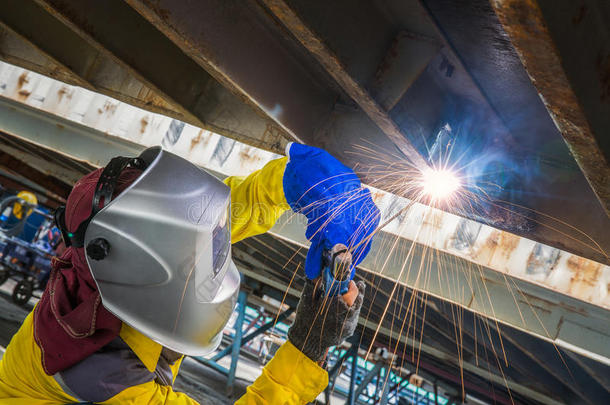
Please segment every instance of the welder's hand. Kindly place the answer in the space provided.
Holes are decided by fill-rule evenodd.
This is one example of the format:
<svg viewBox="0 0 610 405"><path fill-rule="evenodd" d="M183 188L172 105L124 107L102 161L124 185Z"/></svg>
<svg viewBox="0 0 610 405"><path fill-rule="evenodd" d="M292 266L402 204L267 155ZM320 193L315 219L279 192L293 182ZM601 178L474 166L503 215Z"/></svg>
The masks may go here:
<svg viewBox="0 0 610 405"><path fill-rule="evenodd" d="M361 280L357 284L351 281L349 291L343 296L334 296L328 297L324 295L320 288L315 287L320 284L307 279L297 308L295 321L288 333L288 337L294 346L300 350L312 360L318 362L324 360L329 347L339 345L354 333L362 305L365 289L365 283ZM346 303L346 299L353 302L351 306Z"/></svg>
<svg viewBox="0 0 610 405"><path fill-rule="evenodd" d="M312 280L318 277L323 266L323 253L337 244L344 244L351 250L353 260L350 278L353 278L355 266L361 262L369 251L371 243L371 235L379 224L380 213L372 199L370 191L362 187L360 180L353 171L322 149L295 143L291 143L287 152L289 159L283 177L283 186L286 199L294 212L305 214L308 220L306 236L311 242L306 261L305 270L307 277Z"/></svg>

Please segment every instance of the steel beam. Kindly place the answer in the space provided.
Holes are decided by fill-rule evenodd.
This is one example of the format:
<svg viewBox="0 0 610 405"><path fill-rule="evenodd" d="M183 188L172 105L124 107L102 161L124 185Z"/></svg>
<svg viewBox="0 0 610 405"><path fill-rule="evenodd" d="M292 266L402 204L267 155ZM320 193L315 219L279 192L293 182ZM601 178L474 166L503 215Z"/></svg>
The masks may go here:
<svg viewBox="0 0 610 405"><path fill-rule="evenodd" d="M74 85L84 85L83 81L77 77L65 67L53 60L23 38L2 22L0 16L0 59L14 65L20 66L32 71L35 71L66 83Z"/></svg>
<svg viewBox="0 0 610 405"><path fill-rule="evenodd" d="M351 370L349 386L349 390L347 398L346 405L354 405L357 400L355 393L356 389L356 381L358 374L358 343L352 343L353 347L349 349L352 351L351 358Z"/></svg>
<svg viewBox="0 0 610 405"><path fill-rule="evenodd" d="M416 168L423 169L428 166L426 161L404 135L401 130L384 109L369 95L367 91L350 76L336 56L326 47L321 39L307 27L295 12L282 0L262 0L272 12L297 39L320 63L339 85L360 107L368 116L398 148Z"/></svg>
<svg viewBox="0 0 610 405"><path fill-rule="evenodd" d="M359 397L370 383L380 372L385 362L381 359L379 359L373 368L365 375L360 383L357 388L354 396L357 400Z"/></svg>
<svg viewBox="0 0 610 405"><path fill-rule="evenodd" d="M145 109L165 114L247 143L270 150L281 151L288 137L281 128L228 91L178 49L170 41L123 2L115 0L102 3L96 1L63 3L63 2L25 0L21 1L11 1L3 11L2 21L56 64L66 67L87 87ZM102 15L116 22L112 27L104 22ZM92 12L99 18L89 19ZM49 29L39 29L41 24Z"/></svg>
<svg viewBox="0 0 610 405"><path fill-rule="evenodd" d="M65 200L59 198L38 185L6 172L0 170L0 184L5 188L15 190L15 191L22 190L30 191L39 196L39 201L50 208L54 209L61 205L65 204Z"/></svg>
<svg viewBox="0 0 610 405"><path fill-rule="evenodd" d="M42 172L22 161L7 153L0 151L0 167L2 167L10 172L16 173L21 176L40 186L65 200L67 198L72 188L70 184L65 183L52 176Z"/></svg>
<svg viewBox="0 0 610 405"><path fill-rule="evenodd" d="M2 51L2 58L9 62L15 63L65 82L93 90L145 109L187 120L186 116L135 77L123 66L106 53L97 49L85 39L78 35L60 21L45 11L43 7L30 0L21 1L7 0L3 5L3 12L0 18L7 36L12 41L0 44Z"/></svg>
<svg viewBox="0 0 610 405"><path fill-rule="evenodd" d="M256 328L256 330L247 335L242 338L241 344L242 346L248 343L248 342L272 328L279 322L283 321L287 318L294 312L294 308L289 308L283 312L271 321L261 326ZM232 348L227 347L214 355L211 359L211 361L217 361L219 360L231 352Z"/></svg>
<svg viewBox="0 0 610 405"><path fill-rule="evenodd" d="M570 150L606 212L610 217L610 142L607 135L610 128L610 39L607 27L610 8L605 1L590 0L579 2L568 0L492 0L491 3L527 71Z"/></svg>
<svg viewBox="0 0 610 405"><path fill-rule="evenodd" d="M233 391L234 386L235 375L239 358L240 351L242 344L243 327L245 312L246 312L247 298L248 293L244 291L240 291L237 299L238 315L234 325L235 332L231 347L231 358L230 367L228 371L227 383L226 384L228 394L231 395Z"/></svg>
<svg viewBox="0 0 610 405"><path fill-rule="evenodd" d="M167 1L163 0L154 4L139 0L128 0L129 4L170 39L186 54L207 71L217 80L262 113L273 118L279 127L301 141L312 141L315 123L319 123L330 114L336 95L323 84L316 80L303 69L303 58L293 58L288 41L273 33L273 25L261 24L261 20L271 21L261 8L252 1L218 0L207 0L194 3Z"/></svg>
<svg viewBox="0 0 610 405"><path fill-rule="evenodd" d="M396 37L376 73L373 83L370 87L371 95L385 111L391 111L405 95L407 91L421 74L442 46L436 39L408 31L401 31Z"/></svg>

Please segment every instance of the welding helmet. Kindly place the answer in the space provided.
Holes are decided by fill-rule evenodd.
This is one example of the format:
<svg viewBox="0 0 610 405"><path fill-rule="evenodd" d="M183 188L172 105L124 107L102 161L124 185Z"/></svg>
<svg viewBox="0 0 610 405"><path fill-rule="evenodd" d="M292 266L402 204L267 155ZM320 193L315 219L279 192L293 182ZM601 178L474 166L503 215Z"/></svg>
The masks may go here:
<svg viewBox="0 0 610 405"><path fill-rule="evenodd" d="M218 179L186 160L158 147L146 149L138 158L115 157L103 171L96 186L91 215L71 234L63 225L63 213L58 211L56 218L67 244L74 247L84 247L88 264L101 296L103 306L124 322L169 349L188 355L205 355L216 349L222 336L222 331L233 312L240 283L239 274L231 258L230 245L230 189ZM143 170L140 176L119 194L112 198L117 178L126 167L135 167Z"/></svg>

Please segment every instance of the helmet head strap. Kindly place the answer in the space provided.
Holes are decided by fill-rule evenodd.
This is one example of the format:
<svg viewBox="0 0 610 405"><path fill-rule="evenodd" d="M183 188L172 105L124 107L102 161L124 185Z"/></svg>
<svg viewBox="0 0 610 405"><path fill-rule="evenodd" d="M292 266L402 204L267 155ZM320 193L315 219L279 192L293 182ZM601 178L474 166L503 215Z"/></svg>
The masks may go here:
<svg viewBox="0 0 610 405"><path fill-rule="evenodd" d="M55 220L56 224L60 230L65 243L67 247L71 246L76 248L84 246L84 241L86 229L93 218L100 210L110 203L119 178L124 169L131 167L143 170L148 166L149 162L141 157L134 158L130 157L114 157L104 169L101 174L96 185L92 201L92 206L91 213L88 218L81 222L74 232L70 232L67 227L65 221L65 206L59 207L55 213Z"/></svg>

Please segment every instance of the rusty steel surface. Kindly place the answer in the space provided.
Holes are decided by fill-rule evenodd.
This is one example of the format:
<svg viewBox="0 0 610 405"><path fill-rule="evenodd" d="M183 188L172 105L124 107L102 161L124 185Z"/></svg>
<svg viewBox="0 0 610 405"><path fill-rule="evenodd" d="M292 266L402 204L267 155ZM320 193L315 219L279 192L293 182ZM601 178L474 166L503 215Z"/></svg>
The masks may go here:
<svg viewBox="0 0 610 405"><path fill-rule="evenodd" d="M516 216L531 217L535 227L519 234L536 239L543 235L538 241L600 261L608 263L607 253L610 249L610 235L604 231L610 224L610 220L574 159L544 104L544 98L538 93L492 6L488 0L471 0L467 7L453 0L422 0L456 53L510 133L510 140L501 147L500 158L516 169L515 173L520 173L518 183L511 187L518 194L505 200L528 208ZM597 253L585 246L589 237L601 246Z"/></svg>
<svg viewBox="0 0 610 405"><path fill-rule="evenodd" d="M442 46L436 39L406 31L401 31L394 40L383 61L376 72L374 81L370 88L371 96L387 111L392 110L401 99L437 53Z"/></svg>
<svg viewBox="0 0 610 405"><path fill-rule="evenodd" d="M261 13L247 1L206 0L197 3L196 7L191 3L164 1L154 2L135 0L128 0L130 5L168 37L185 53L206 70L217 80L264 115L270 117L288 133L290 138L303 141L311 139L312 131L311 122L321 119L329 113L332 106L333 91L325 88L302 68L299 60L294 60L283 48L282 41L265 27L259 20ZM227 19L231 21L232 30L226 30Z"/></svg>
<svg viewBox="0 0 610 405"><path fill-rule="evenodd" d="M610 55L608 47L608 28L596 20L609 17L602 12L603 2L591 1L587 2L519 0L491 0L492 4L534 84L540 93L545 105L606 212L610 216L610 147L607 140L610 112L610 61ZM571 70L578 69L581 76L586 76L595 82L577 96L576 91L582 83L579 77L568 77L565 66L576 64ZM557 44L549 30L550 23L557 31L564 30L566 35L577 36L588 44L560 37L563 41ZM577 30L583 23L598 30L598 36L586 37ZM555 20L549 21L541 9L542 4L547 10L556 9L560 12L548 12ZM593 58L597 58L598 72L589 72ZM583 104L590 106L589 118L583 110ZM594 129L590 122L599 124ZM582 60L589 62L583 66ZM594 47L588 54L589 47Z"/></svg>
<svg viewBox="0 0 610 405"><path fill-rule="evenodd" d="M350 76L337 58L311 30L303 23L295 12L282 0L261 0L299 41L322 65L341 87L362 109L389 138L416 168L423 170L429 165L417 149L412 145L386 111Z"/></svg>

